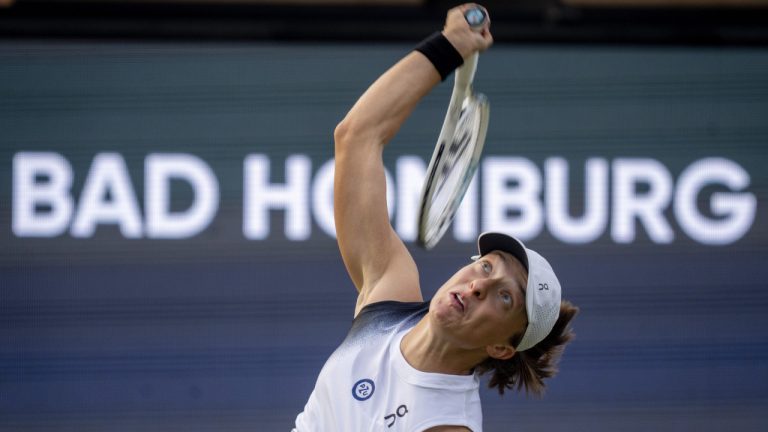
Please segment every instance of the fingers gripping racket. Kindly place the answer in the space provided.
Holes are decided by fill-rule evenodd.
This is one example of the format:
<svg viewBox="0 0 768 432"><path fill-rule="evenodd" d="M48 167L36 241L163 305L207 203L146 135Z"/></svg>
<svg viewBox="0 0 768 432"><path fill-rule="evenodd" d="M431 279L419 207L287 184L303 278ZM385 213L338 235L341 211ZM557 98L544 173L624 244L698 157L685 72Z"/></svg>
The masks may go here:
<svg viewBox="0 0 768 432"><path fill-rule="evenodd" d="M450 225L472 179L476 171L485 140L490 111L488 99L482 94L474 93L472 86L478 60L478 53L474 53L463 65L456 70L453 90L441 131L427 171L427 177L423 186L421 200L418 225L418 243L426 249L431 249L438 243ZM466 11L464 15L473 29L480 29L487 18L486 12L478 7Z"/></svg>

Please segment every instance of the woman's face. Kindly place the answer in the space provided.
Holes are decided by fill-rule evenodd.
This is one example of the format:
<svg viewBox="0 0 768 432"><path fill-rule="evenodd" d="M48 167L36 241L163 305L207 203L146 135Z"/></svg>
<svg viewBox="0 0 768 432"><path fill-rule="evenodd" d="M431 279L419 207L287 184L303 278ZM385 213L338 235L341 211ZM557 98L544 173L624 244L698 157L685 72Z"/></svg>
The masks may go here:
<svg viewBox="0 0 768 432"><path fill-rule="evenodd" d="M525 304L525 292L527 281L527 272L519 260L507 252L495 251L485 255L476 261L458 271L438 290L430 305L430 312L432 323L446 337L463 349L474 349L496 344L509 344L510 339L516 335L522 335L527 325L527 318Z"/></svg>

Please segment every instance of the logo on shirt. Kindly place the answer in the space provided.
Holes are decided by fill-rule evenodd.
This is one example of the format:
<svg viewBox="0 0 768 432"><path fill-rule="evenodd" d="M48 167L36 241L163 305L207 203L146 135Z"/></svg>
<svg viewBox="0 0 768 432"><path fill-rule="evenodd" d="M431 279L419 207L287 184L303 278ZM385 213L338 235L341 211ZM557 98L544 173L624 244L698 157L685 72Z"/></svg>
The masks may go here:
<svg viewBox="0 0 768 432"><path fill-rule="evenodd" d="M402 418L408 413L408 409L406 405L402 404L403 405L398 406L394 413L385 416L384 419L387 424L387 427L390 428L396 423L397 418Z"/></svg>
<svg viewBox="0 0 768 432"><path fill-rule="evenodd" d="M355 383L352 389L352 393L353 397L359 401L364 401L370 398L373 394L375 390L375 385L373 381L369 379L361 379Z"/></svg>

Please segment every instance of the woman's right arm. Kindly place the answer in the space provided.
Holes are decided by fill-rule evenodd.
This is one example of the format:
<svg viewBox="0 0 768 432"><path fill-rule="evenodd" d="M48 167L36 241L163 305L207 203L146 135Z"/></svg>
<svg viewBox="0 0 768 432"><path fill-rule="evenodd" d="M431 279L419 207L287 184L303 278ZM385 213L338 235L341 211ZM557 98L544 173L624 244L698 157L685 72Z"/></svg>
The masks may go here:
<svg viewBox="0 0 768 432"><path fill-rule="evenodd" d="M440 83L441 77L429 59L419 52L413 51L388 70L372 84L354 105L335 131L334 213L338 242L342 257L348 272L359 293L355 314L367 304L381 300L422 301L417 268L409 252L389 222L386 200L386 186L382 154L385 146L394 136L421 99ZM443 34L464 58L479 50L485 50L492 42L488 26L481 32L472 31L464 18L463 11L476 5L466 4L449 11Z"/></svg>

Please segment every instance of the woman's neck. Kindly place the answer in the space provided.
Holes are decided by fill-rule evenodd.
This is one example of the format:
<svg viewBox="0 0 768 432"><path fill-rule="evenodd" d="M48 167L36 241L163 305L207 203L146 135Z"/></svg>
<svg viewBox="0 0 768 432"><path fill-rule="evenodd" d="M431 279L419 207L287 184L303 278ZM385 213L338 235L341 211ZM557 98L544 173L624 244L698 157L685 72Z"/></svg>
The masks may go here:
<svg viewBox="0 0 768 432"><path fill-rule="evenodd" d="M470 375L475 366L488 356L483 348L471 350L460 348L441 337L430 327L429 314L427 314L410 330L406 334L402 339L399 347L406 361L414 368L420 371L425 372L459 375Z"/></svg>

